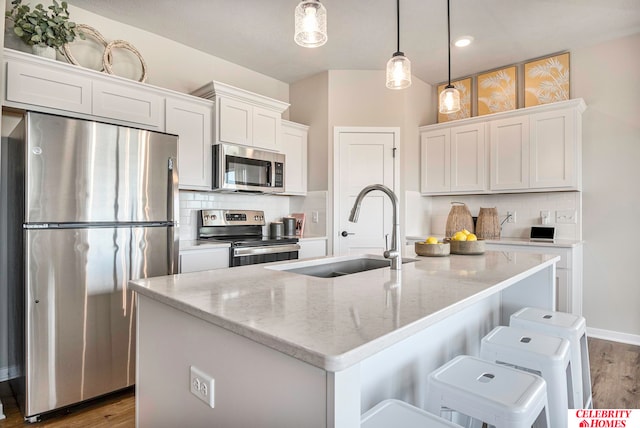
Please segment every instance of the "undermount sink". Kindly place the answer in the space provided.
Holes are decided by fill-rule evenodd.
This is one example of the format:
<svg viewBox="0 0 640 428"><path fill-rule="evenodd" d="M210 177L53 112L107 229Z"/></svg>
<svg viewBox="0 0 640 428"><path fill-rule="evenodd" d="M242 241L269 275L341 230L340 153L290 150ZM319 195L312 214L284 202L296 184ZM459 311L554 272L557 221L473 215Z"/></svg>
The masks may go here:
<svg viewBox="0 0 640 428"><path fill-rule="evenodd" d="M355 258L335 257L305 262L297 262L274 266L268 268L293 273L323 278L331 278L338 277L380 268L390 267L391 261L387 259L376 258L364 256L360 256ZM416 259L402 259L403 264L416 261Z"/></svg>

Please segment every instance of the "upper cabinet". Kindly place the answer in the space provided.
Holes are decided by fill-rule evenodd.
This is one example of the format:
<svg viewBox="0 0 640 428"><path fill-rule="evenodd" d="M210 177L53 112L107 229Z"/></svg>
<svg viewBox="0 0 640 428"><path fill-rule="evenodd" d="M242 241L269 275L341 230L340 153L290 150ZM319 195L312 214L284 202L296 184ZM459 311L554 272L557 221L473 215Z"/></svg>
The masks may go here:
<svg viewBox="0 0 640 428"><path fill-rule="evenodd" d="M281 139L282 113L288 108L289 104L267 97L227 85L220 82L212 81L193 92L194 95L215 101L215 143L228 143L237 144L275 151L281 151Z"/></svg>
<svg viewBox="0 0 640 428"><path fill-rule="evenodd" d="M213 105L211 101L189 96L180 97L175 96L166 98L166 131L179 136L179 146L178 161L179 185L181 189L202 190L206 191L211 190L212 180L212 127Z"/></svg>
<svg viewBox="0 0 640 428"><path fill-rule="evenodd" d="M581 190L581 116L586 107L582 98L567 101L460 120L450 123L420 127L422 193L426 195L435 194L464 194ZM488 188L486 184L486 165L488 165ZM485 139L488 149L484 151Z"/></svg>
<svg viewBox="0 0 640 428"><path fill-rule="evenodd" d="M284 194L291 195L306 195L307 191L307 172L308 126L284 120L282 120L282 137L281 152L285 154L285 190Z"/></svg>
<svg viewBox="0 0 640 428"><path fill-rule="evenodd" d="M116 124L160 131L164 131L164 90L115 76L108 75L59 61L55 61L16 51L4 49L4 57L6 76L4 105L17 108L103 121Z"/></svg>
<svg viewBox="0 0 640 428"><path fill-rule="evenodd" d="M211 190L211 152L214 105L212 101L164 89L60 62L16 51L4 49L4 63L6 72L4 105L17 108L99 121L178 135L178 157L179 187L184 189Z"/></svg>
<svg viewBox="0 0 640 428"><path fill-rule="evenodd" d="M482 192L486 190L485 127L483 123L467 125L435 128L427 131L425 127L421 128L421 190L423 194L446 194L476 192Z"/></svg>

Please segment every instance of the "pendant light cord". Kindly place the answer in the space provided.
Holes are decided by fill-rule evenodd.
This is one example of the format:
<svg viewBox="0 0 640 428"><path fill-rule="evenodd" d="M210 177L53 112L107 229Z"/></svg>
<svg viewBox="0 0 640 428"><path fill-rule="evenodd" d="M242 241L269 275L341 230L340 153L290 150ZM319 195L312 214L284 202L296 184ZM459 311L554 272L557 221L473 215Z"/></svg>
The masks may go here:
<svg viewBox="0 0 640 428"><path fill-rule="evenodd" d="M399 7L400 0L397 0L397 48L396 52L400 52L400 40L399 42L400 34L400 16Z"/></svg>
<svg viewBox="0 0 640 428"><path fill-rule="evenodd" d="M450 44L451 46L450 39L451 39L450 34L450 2L451 1L447 0L447 14L448 42L448 87L451 86L451 59Z"/></svg>

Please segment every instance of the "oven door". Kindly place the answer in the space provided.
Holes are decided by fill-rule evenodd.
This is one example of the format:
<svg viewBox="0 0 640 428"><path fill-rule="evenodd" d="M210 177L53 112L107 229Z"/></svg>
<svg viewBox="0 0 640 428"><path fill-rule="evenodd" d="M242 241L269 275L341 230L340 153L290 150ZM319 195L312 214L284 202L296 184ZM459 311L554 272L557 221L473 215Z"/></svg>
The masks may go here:
<svg viewBox="0 0 640 428"><path fill-rule="evenodd" d="M230 262L230 267L242 266L279 261L293 260L298 259L298 252L300 248L300 244L283 244L279 245L252 247L243 247L237 248L231 247Z"/></svg>
<svg viewBox="0 0 640 428"><path fill-rule="evenodd" d="M255 192L268 193L278 193L284 191L284 164L285 156L282 154L264 151L245 147L226 144L218 144L213 146L213 186L214 190Z"/></svg>

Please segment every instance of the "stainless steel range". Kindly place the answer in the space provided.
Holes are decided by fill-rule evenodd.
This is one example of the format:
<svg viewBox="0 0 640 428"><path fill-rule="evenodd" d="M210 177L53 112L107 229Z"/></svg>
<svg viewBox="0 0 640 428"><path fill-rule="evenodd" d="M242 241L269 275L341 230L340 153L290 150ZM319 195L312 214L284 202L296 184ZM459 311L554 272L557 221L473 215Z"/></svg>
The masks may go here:
<svg viewBox="0 0 640 428"><path fill-rule="evenodd" d="M229 262L230 267L296 259L300 248L297 237L269 238L263 235L263 227L265 223L263 211L249 210L224 210L215 209L199 211L198 220L198 240L214 240L231 244Z"/></svg>

